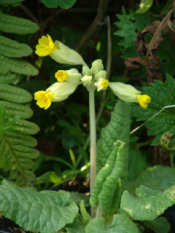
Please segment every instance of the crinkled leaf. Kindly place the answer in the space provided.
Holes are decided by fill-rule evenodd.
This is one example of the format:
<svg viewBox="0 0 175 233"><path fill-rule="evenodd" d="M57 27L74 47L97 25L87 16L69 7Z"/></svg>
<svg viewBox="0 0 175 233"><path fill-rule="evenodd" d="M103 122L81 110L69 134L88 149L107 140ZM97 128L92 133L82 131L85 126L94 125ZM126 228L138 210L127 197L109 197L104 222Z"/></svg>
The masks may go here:
<svg viewBox="0 0 175 233"><path fill-rule="evenodd" d="M153 220L165 211L166 209L174 204L175 200L174 191L175 193L175 168L173 167L156 166L148 169L141 173L141 174L133 185L132 188L136 190L137 197L131 195L128 191L124 191L121 200L121 208L131 215L131 217L136 220Z"/></svg>
<svg viewBox="0 0 175 233"><path fill-rule="evenodd" d="M140 8L135 12L137 13L144 13L148 11L151 7L153 3L153 0L141 0L140 4L139 5Z"/></svg>
<svg viewBox="0 0 175 233"><path fill-rule="evenodd" d="M164 133L168 131L172 133L173 134L175 134L175 107L170 107L157 114L157 113L167 106L174 105L175 85L175 81L171 75L167 74L166 77L166 81L164 82L157 80L156 80L152 83L150 87L145 87L143 88L143 92L147 94L151 97L151 101L148 107L149 108L144 109L142 108L138 108L138 106L133 106L132 111L133 109L133 115L136 116L138 121L143 121L147 120L156 114L157 115L145 124L149 129L148 134L151 135L156 135L156 137L160 138L160 136ZM154 139L154 144L157 143L158 145L158 140Z"/></svg>
<svg viewBox="0 0 175 233"><path fill-rule="evenodd" d="M75 203L71 201L69 193L64 191L55 192L53 191L48 191L36 192L27 188L20 188L5 180L0 187L0 212L6 217L12 220L27 231L31 231L35 232L46 233L50 232L55 233L62 229L67 224L72 223L74 219L78 213L78 208Z"/></svg>
<svg viewBox="0 0 175 233"><path fill-rule="evenodd" d="M113 216L113 220L112 221L109 225L107 224L106 223L104 218L96 218L91 221L90 222L87 226L85 232L88 233L115 233L113 232L118 233L139 233L139 231L136 224L131 221L127 216L121 214L117 214Z"/></svg>
<svg viewBox="0 0 175 233"><path fill-rule="evenodd" d="M59 0L40 0L40 2L42 2L46 7L51 8L55 8L60 7L64 9L68 9L70 8L75 4L76 0L63 0L65 1Z"/></svg>
<svg viewBox="0 0 175 233"><path fill-rule="evenodd" d="M145 157L141 152L138 147L136 143L132 142L129 144L128 161L128 180L130 181L134 180L133 181L139 176L140 172L142 172L148 165L148 164Z"/></svg>
<svg viewBox="0 0 175 233"><path fill-rule="evenodd" d="M160 217L158 218L154 219L156 220L148 221L144 221L145 224L156 233L168 233L170 230L170 224L165 217Z"/></svg>
<svg viewBox="0 0 175 233"><path fill-rule="evenodd" d="M117 140L120 140L126 143L126 148L128 148L129 137L130 127L130 104L128 103L119 101L116 105L113 112L112 111L111 119L109 123L106 127L101 130L101 133L100 138L97 143L97 166L98 170L104 166L113 148L114 144Z"/></svg>

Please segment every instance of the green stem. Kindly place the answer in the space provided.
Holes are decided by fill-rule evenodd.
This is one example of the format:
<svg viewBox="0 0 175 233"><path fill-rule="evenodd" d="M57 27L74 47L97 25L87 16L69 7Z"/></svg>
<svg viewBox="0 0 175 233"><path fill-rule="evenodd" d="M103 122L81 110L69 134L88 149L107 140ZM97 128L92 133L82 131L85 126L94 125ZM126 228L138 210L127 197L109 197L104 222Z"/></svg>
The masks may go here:
<svg viewBox="0 0 175 233"><path fill-rule="evenodd" d="M94 92L94 90L90 90L89 93L89 109L90 127L90 191L91 193L94 185L96 174L96 127L95 110Z"/></svg>

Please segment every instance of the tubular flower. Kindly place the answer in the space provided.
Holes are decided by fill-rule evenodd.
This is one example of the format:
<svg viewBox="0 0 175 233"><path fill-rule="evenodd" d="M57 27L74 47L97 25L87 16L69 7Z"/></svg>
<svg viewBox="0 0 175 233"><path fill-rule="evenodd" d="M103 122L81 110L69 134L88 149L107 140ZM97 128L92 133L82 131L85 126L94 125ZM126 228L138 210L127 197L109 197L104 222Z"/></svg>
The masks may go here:
<svg viewBox="0 0 175 233"><path fill-rule="evenodd" d="M122 100L128 102L138 102L142 108L146 108L151 100L151 98L147 95L142 95L140 94L141 92L137 90L137 89L132 86L131 85L118 82L110 82L109 85L115 95Z"/></svg>
<svg viewBox="0 0 175 233"><path fill-rule="evenodd" d="M67 82L57 82L53 84L45 91L39 91L34 94L34 99L37 100L37 105L41 108L48 109L50 106L52 102L59 102L64 100L68 98L75 90L78 85L76 84L71 83Z"/></svg>
<svg viewBox="0 0 175 233"><path fill-rule="evenodd" d="M137 100L139 104L142 108L147 108L148 107L148 103L150 103L151 99L151 97L147 95L138 95L137 98Z"/></svg>
<svg viewBox="0 0 175 233"><path fill-rule="evenodd" d="M55 50L59 50L59 48L57 45L56 47L52 39L49 35L46 36L42 36L38 41L38 46L37 44L35 53L41 57L49 55Z"/></svg>
<svg viewBox="0 0 175 233"><path fill-rule="evenodd" d="M80 80L82 76L78 71L77 69L73 68L72 69L64 71L65 70L58 70L55 74L55 79L56 77L57 81L62 82L64 81L76 84L79 84L80 82Z"/></svg>
<svg viewBox="0 0 175 233"><path fill-rule="evenodd" d="M81 78L81 81L84 87L85 85L87 87L91 85L92 81L92 76L86 75Z"/></svg>
<svg viewBox="0 0 175 233"><path fill-rule="evenodd" d="M66 71L62 70L58 70L55 74L55 79L56 77L57 81L61 82L65 81L68 77L68 75Z"/></svg>
<svg viewBox="0 0 175 233"><path fill-rule="evenodd" d="M44 108L45 110L49 108L52 102L53 97L53 93L45 91L39 91L34 94L34 99L37 100L37 104L40 108Z"/></svg>
<svg viewBox="0 0 175 233"><path fill-rule="evenodd" d="M106 79L100 78L97 83L96 81L94 84L97 88L97 91L106 90L109 85L109 81Z"/></svg>

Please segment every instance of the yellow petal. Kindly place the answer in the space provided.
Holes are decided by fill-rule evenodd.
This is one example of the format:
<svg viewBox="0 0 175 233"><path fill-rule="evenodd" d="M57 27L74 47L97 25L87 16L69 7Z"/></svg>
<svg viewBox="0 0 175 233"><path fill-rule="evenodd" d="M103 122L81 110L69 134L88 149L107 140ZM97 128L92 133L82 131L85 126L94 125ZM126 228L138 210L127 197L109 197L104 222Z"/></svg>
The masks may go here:
<svg viewBox="0 0 175 233"><path fill-rule="evenodd" d="M37 102L36 103L40 108L44 108L45 110L49 108L52 102L53 97L53 93L52 92L42 91L37 91L39 92L35 92L34 97L34 98Z"/></svg>
<svg viewBox="0 0 175 233"><path fill-rule="evenodd" d="M55 74L55 79L56 77L57 81L61 82L65 81L68 77L68 75L66 71L62 70L58 70Z"/></svg>
<svg viewBox="0 0 175 233"><path fill-rule="evenodd" d="M147 108L148 107L148 103L150 103L151 99L151 97L147 95L138 95L137 98L137 100L139 104L142 108Z"/></svg>

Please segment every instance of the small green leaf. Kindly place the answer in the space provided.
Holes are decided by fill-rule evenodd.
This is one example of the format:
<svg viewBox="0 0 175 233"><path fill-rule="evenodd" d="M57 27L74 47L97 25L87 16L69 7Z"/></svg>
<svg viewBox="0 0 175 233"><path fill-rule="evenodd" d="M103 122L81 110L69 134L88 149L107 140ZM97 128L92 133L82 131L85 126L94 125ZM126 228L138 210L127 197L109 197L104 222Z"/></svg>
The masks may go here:
<svg viewBox="0 0 175 233"><path fill-rule="evenodd" d="M64 9L68 9L70 8L75 4L76 0L63 0L65 1L59 0L40 0L40 2L42 2L46 7L51 8L55 8L60 7Z"/></svg>
<svg viewBox="0 0 175 233"><path fill-rule="evenodd" d="M71 202L70 196L68 192L62 191L57 192L49 191L36 192L31 189L27 188L21 188L5 180L4 180L0 188L0 212L6 217L14 221L20 226L27 231L46 233L50 232L55 233L64 228L65 224L71 224L78 213L78 208L75 203Z"/></svg>
<svg viewBox="0 0 175 233"><path fill-rule="evenodd" d="M135 12L138 13L144 13L148 11L151 7L153 4L153 0L141 0L139 7L141 7Z"/></svg>
<svg viewBox="0 0 175 233"><path fill-rule="evenodd" d="M106 223L104 218L96 218L91 221L90 222L86 227L86 233L115 233L113 232L118 233L139 233L139 231L136 224L131 221L128 217L122 214L117 214L113 216L113 220L112 221L109 225Z"/></svg>

